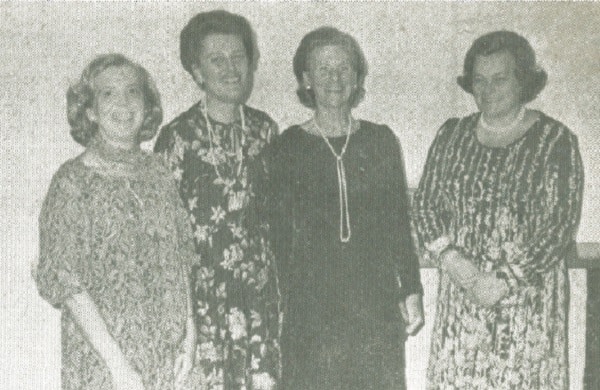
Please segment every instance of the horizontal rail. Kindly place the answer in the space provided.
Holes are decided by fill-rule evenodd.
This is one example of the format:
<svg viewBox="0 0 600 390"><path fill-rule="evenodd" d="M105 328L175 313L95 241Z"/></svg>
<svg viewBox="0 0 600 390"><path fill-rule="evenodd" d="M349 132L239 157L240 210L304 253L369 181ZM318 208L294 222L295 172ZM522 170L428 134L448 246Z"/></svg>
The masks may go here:
<svg viewBox="0 0 600 390"><path fill-rule="evenodd" d="M574 247L567 261L568 268L573 269L600 269L600 243L592 242L585 243L577 243L576 247ZM431 262L421 257L420 264L420 268L437 268Z"/></svg>

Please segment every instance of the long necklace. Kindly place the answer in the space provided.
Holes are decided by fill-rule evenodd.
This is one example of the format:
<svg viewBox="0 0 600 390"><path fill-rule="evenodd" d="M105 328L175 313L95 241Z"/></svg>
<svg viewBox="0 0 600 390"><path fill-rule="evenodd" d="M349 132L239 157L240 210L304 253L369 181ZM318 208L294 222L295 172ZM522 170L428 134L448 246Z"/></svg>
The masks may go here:
<svg viewBox="0 0 600 390"><path fill-rule="evenodd" d="M201 106L201 111L204 117L208 131L210 147L210 154L215 172L218 178L222 181L223 179L218 169L219 164L215 156L214 138L216 138L212 125L209 119L206 102L202 101ZM243 167L243 149L242 140L238 141L232 126L232 148L238 160L238 165L237 174L239 175ZM239 105L239 110L241 121L242 134L246 133L245 119L244 114L243 105Z"/></svg>
<svg viewBox="0 0 600 390"><path fill-rule="evenodd" d="M509 124L505 126L494 126L489 124L485 119L483 112L480 116L479 123L481 127L485 129L490 131L501 132L514 129L518 123L519 123L523 120L525 113L525 106L521 106L521 108L519 112L513 121Z"/></svg>
<svg viewBox="0 0 600 390"><path fill-rule="evenodd" d="M344 243L349 242L351 235L351 229L348 203L347 188L347 182L343 158L347 148L351 134L352 122L351 117L349 120L346 138L345 142L340 153L338 154L333 147L318 124L315 117L313 123L336 159L336 164L338 183L340 218L340 241Z"/></svg>

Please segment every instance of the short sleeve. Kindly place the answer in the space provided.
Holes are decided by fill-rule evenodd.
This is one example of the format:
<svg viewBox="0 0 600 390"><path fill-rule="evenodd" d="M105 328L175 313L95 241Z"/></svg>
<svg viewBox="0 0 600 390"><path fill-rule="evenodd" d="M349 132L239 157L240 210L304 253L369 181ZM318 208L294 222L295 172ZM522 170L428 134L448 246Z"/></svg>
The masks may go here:
<svg viewBox="0 0 600 390"><path fill-rule="evenodd" d="M71 175L67 168L62 167L53 178L44 202L39 219L39 259L33 270L33 275L39 292L42 297L54 306L58 306L73 295L83 291L84 286L82 267L84 260L90 253L90 242L89 219L85 202L85 196L81 189L81 183L77 182L75 175Z"/></svg>

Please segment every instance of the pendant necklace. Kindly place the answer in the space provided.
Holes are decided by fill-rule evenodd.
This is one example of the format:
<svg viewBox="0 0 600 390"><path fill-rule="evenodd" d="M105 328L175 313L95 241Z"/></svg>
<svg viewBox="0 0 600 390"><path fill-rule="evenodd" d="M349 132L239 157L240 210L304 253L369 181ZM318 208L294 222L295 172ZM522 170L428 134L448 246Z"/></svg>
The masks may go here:
<svg viewBox="0 0 600 390"><path fill-rule="evenodd" d="M349 142L352 126L352 119L350 116L349 119L347 133L345 142L340 153L337 153L317 123L316 118L313 119L313 123L336 159L336 163L339 197L340 221L340 241L346 243L350 241L351 233L350 218L348 204L347 185L345 169L343 158Z"/></svg>
<svg viewBox="0 0 600 390"><path fill-rule="evenodd" d="M215 154L214 140L216 136L208 115L207 105L203 100L200 107L205 120L208 132L210 147L210 152L213 165L216 174L219 179L223 180L218 168L219 163L216 159ZM233 124L231 129L232 135L232 148L237 157L238 163L237 175L239 176L241 172L243 164L243 148L242 141L238 139L235 135ZM242 136L246 132L245 119L244 114L243 105L239 105L239 110L241 121Z"/></svg>

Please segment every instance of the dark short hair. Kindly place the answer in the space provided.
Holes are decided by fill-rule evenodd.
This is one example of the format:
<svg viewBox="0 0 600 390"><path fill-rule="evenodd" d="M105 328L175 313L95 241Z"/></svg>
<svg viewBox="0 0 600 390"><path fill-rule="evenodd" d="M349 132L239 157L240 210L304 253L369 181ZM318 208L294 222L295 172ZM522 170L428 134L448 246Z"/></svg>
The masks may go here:
<svg viewBox="0 0 600 390"><path fill-rule="evenodd" d="M488 33L477 38L467 52L464 61L463 74L457 78L457 83L467 92L473 94L472 85L473 69L477 56L485 56L499 52L506 51L512 55L515 60L516 67L515 76L522 86L522 93L521 100L523 104L531 101L536 98L546 85L547 77L547 73L540 67L536 63L536 58L534 50L528 41L520 35L511 31L502 30Z"/></svg>
<svg viewBox="0 0 600 390"><path fill-rule="evenodd" d="M144 119L140 131L140 141L147 141L154 137L163 118L163 112L158 91L151 77L145 68L120 54L111 53L98 56L88 64L77 83L69 87L67 91L67 118L71 127L70 133L74 140L85 147L98 131L98 125L89 119L86 110L94 106L94 80L101 72L111 67L129 66L135 70L142 83L145 109Z"/></svg>
<svg viewBox="0 0 600 390"><path fill-rule="evenodd" d="M199 59L198 55L204 40L207 36L214 34L234 35L240 37L245 48L246 54L253 69L255 68L258 58L258 50L256 44L255 35L247 19L242 16L222 10L215 10L197 14L190 20L180 33L180 60L185 70L193 76L192 70L193 65L197 64Z"/></svg>
<svg viewBox="0 0 600 390"><path fill-rule="evenodd" d="M350 35L332 27L324 26L310 32L303 37L293 59L293 68L298 84L297 94L302 104L311 109L316 107L314 92L304 86L303 79L303 73L308 70L309 59L311 52L317 48L327 46L339 46L347 50L351 57L358 79L357 87L350 98L351 107L356 107L362 100L365 94L364 83L367 72L367 63L361 48L355 39Z"/></svg>

